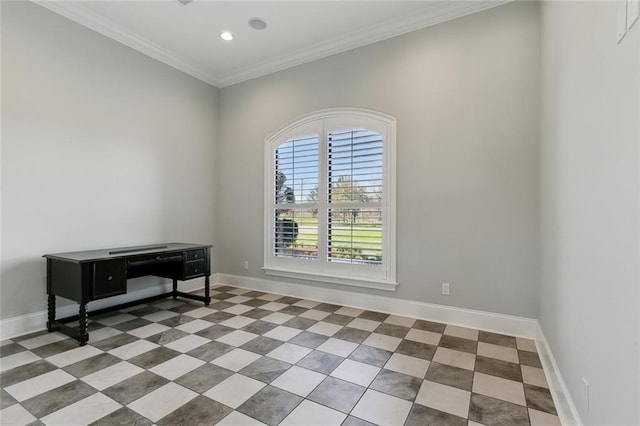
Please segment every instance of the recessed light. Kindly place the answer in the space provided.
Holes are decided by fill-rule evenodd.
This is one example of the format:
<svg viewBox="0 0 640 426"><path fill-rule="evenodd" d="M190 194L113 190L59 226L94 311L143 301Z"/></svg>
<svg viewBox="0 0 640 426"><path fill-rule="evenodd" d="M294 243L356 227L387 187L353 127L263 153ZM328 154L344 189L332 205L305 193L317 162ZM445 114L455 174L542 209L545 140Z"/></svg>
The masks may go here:
<svg viewBox="0 0 640 426"><path fill-rule="evenodd" d="M251 28L255 29L256 30L263 30L267 27L267 23L263 20L259 18L255 17L251 18L248 22Z"/></svg>
<svg viewBox="0 0 640 426"><path fill-rule="evenodd" d="M227 31L225 31L220 33L220 37L222 40L229 41L233 40L234 37L233 34Z"/></svg>

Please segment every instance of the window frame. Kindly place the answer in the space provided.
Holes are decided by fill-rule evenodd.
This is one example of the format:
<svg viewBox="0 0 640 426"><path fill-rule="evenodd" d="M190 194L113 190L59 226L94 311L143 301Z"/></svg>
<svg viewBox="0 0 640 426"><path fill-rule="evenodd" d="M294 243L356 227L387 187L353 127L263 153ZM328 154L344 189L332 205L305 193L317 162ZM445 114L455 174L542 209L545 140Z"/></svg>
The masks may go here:
<svg viewBox="0 0 640 426"><path fill-rule="evenodd" d="M304 115L288 123L265 138L264 211L264 264L262 269L266 275L393 291L397 289L396 271L396 118L387 114L361 108L330 108ZM333 204L326 201L328 180L327 171L327 141L329 133L344 129L359 127L380 133L383 138L383 198L381 204L382 218L383 261L379 267L370 265L342 264L327 261L325 252L327 233L326 223L319 218L326 218L326 208L340 208L337 203ZM275 232L275 204L273 194L275 171L274 153L276 148L285 141L311 135L317 133L319 146L319 199L317 204L318 210L318 257L314 259L286 258L274 256L272 252ZM315 204L303 203L296 203L291 208L309 208Z"/></svg>

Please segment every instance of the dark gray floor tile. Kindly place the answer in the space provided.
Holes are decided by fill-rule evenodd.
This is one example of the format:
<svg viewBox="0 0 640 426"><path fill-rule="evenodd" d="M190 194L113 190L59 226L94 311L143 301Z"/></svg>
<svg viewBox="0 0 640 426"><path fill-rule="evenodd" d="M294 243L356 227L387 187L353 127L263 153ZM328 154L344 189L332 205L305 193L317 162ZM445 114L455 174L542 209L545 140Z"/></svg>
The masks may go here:
<svg viewBox="0 0 640 426"><path fill-rule="evenodd" d="M319 351L313 351L306 356L296 364L299 366L327 375L340 365L344 358L331 354Z"/></svg>
<svg viewBox="0 0 640 426"><path fill-rule="evenodd" d="M527 410L525 407L479 394L472 394L469 412L469 419L487 426L520 425L524 426L529 425L529 418Z"/></svg>
<svg viewBox="0 0 640 426"><path fill-rule="evenodd" d="M255 298L253 299L252 299L243 303L243 305L244 305L256 308L264 305L268 303L269 303L269 301ZM252 296L248 296L246 297L250 297Z"/></svg>
<svg viewBox="0 0 640 426"><path fill-rule="evenodd" d="M275 300L275 302L280 303L291 305L292 305L298 302L303 299L289 296L284 296L279 299Z"/></svg>
<svg viewBox="0 0 640 426"><path fill-rule="evenodd" d="M422 379L415 377L384 369L383 368L370 386L370 388L405 400L413 401L415 398L422 384Z"/></svg>
<svg viewBox="0 0 640 426"><path fill-rule="evenodd" d="M39 419L62 408L72 404L80 400L97 392L94 388L79 380L72 382L46 392L22 402L21 405Z"/></svg>
<svg viewBox="0 0 640 426"><path fill-rule="evenodd" d="M2 410L7 407L8 407L17 403L17 401L3 389L0 389L0 410Z"/></svg>
<svg viewBox="0 0 640 426"><path fill-rule="evenodd" d="M262 357L240 370L240 374L268 384L281 375L291 367L291 364L282 361L267 357Z"/></svg>
<svg viewBox="0 0 640 426"><path fill-rule="evenodd" d="M127 361L142 368L147 369L151 368L177 356L181 353L165 347L159 347L144 353L140 355L133 357Z"/></svg>
<svg viewBox="0 0 640 426"><path fill-rule="evenodd" d="M437 347L427 344L413 341L409 340L403 340L397 348L395 352L398 353L415 357L428 360L432 360L437 348Z"/></svg>
<svg viewBox="0 0 640 426"><path fill-rule="evenodd" d="M173 381L198 393L203 393L224 380L234 374L232 371L223 368L209 363L207 363Z"/></svg>
<svg viewBox="0 0 640 426"><path fill-rule="evenodd" d="M328 336L320 335L315 333L307 332L303 332L288 341L291 343L313 349L317 348L319 346L327 340L328 340Z"/></svg>
<svg viewBox="0 0 640 426"><path fill-rule="evenodd" d="M467 426L467 420L463 418L447 413L414 403L407 419L405 422L405 426Z"/></svg>
<svg viewBox="0 0 640 426"><path fill-rule="evenodd" d="M421 330L429 331L437 333L443 333L446 328L446 324L435 322L428 321L424 320L417 320L412 327Z"/></svg>
<svg viewBox="0 0 640 426"><path fill-rule="evenodd" d="M127 314L135 316L140 317L154 313L159 311L163 309L159 308L149 305L148 305L132 311L128 311Z"/></svg>
<svg viewBox="0 0 640 426"><path fill-rule="evenodd" d="M548 389L527 384L524 384L525 395L528 407L555 415L557 414L550 391Z"/></svg>
<svg viewBox="0 0 640 426"><path fill-rule="evenodd" d="M257 298L265 295L266 293L259 291L252 290L254 291L250 291L244 294L243 295L243 296L253 298Z"/></svg>
<svg viewBox="0 0 640 426"><path fill-rule="evenodd" d="M145 339L145 340L161 345L165 345L179 339L189 335L189 333L179 330L173 328L168 330L158 333Z"/></svg>
<svg viewBox="0 0 640 426"><path fill-rule="evenodd" d="M503 378L520 382L523 380L521 370L519 364L500 360L494 358L479 356L476 357L475 370L476 372L483 373Z"/></svg>
<svg viewBox="0 0 640 426"><path fill-rule="evenodd" d="M215 291L223 293L226 292L232 291L237 289L237 287L225 285L221 286L214 288ZM232 294L231 296L236 296Z"/></svg>
<svg viewBox="0 0 640 426"><path fill-rule="evenodd" d="M365 311L358 316L360 318L369 320L382 322L386 320L389 316L389 314L379 312L371 311Z"/></svg>
<svg viewBox="0 0 640 426"><path fill-rule="evenodd" d="M44 335L49 333L48 330L44 329L46 330L42 330L31 333L26 334L10 339L14 342L21 342L27 340Z"/></svg>
<svg viewBox="0 0 640 426"><path fill-rule="evenodd" d="M219 301L210 305L210 308L220 311L230 308L235 306L235 304L228 302L223 301Z"/></svg>
<svg viewBox="0 0 640 426"><path fill-rule="evenodd" d="M58 368L56 366L44 360L39 360L34 362L18 367L5 371L0 374L0 385L4 388L20 382L49 372Z"/></svg>
<svg viewBox="0 0 640 426"><path fill-rule="evenodd" d="M138 338L129 334L123 333L108 338L92 344L91 345L97 348L106 352L116 348L133 342L134 341L138 340Z"/></svg>
<svg viewBox="0 0 640 426"><path fill-rule="evenodd" d="M307 397L310 400L348 414L359 400L367 388L332 377L328 377Z"/></svg>
<svg viewBox="0 0 640 426"><path fill-rule="evenodd" d="M112 426L116 425L139 426L151 426L153 422L125 406L114 412L90 424L90 426Z"/></svg>
<svg viewBox="0 0 640 426"><path fill-rule="evenodd" d="M186 354L207 362L209 362L217 358L234 349L236 347L219 342L212 341L212 342L202 345L188 352Z"/></svg>
<svg viewBox="0 0 640 426"><path fill-rule="evenodd" d="M152 323L152 322L145 319L139 318L131 320L121 323L113 325L112 327L121 331L126 332L139 328Z"/></svg>
<svg viewBox="0 0 640 426"><path fill-rule="evenodd" d="M483 331L479 331L478 341L512 348L517 348L516 341L515 337L494 333Z"/></svg>
<svg viewBox="0 0 640 426"><path fill-rule="evenodd" d="M317 323L317 321L307 318L300 317L296 317L291 319L283 324L285 326L302 330L305 330Z"/></svg>
<svg viewBox="0 0 640 426"><path fill-rule="evenodd" d="M473 371L435 362L432 362L429 366L426 374L425 379L434 382L462 389L471 392L473 380Z"/></svg>
<svg viewBox="0 0 640 426"><path fill-rule="evenodd" d="M203 320L208 321L214 323L219 323L227 320L231 318L235 317L235 315L225 312L218 312L211 314L202 318Z"/></svg>
<svg viewBox="0 0 640 426"><path fill-rule="evenodd" d="M192 303L188 302L185 301L182 305L176 306L169 309L171 311L181 314L188 312L202 306L201 304Z"/></svg>
<svg viewBox="0 0 640 426"><path fill-rule="evenodd" d="M297 316L307 311L308 309L296 306L289 306L279 311L278 312L290 315Z"/></svg>
<svg viewBox="0 0 640 426"><path fill-rule="evenodd" d="M342 306L333 304L325 303L321 303L317 305L312 309L328 312L334 312L341 308L342 308Z"/></svg>
<svg viewBox="0 0 640 426"><path fill-rule="evenodd" d="M46 345L36 348L32 349L31 352L43 358L46 358L78 347L78 342L74 339L64 339L66 340L59 341Z"/></svg>
<svg viewBox="0 0 640 426"><path fill-rule="evenodd" d="M209 426L214 424L234 410L222 404L203 396L198 396L163 418L156 423L160 426L164 425L205 426Z"/></svg>
<svg viewBox="0 0 640 426"><path fill-rule="evenodd" d="M329 315L323 319L321 320L324 322L330 323L338 325L344 326L348 324L353 321L354 318L349 316L334 313L334 314Z"/></svg>
<svg viewBox="0 0 640 426"><path fill-rule="evenodd" d="M372 365L378 367L382 367L392 355L392 352L377 348L365 345L361 345L349 355L349 359Z"/></svg>
<svg viewBox="0 0 640 426"><path fill-rule="evenodd" d="M212 299L219 300L225 300L236 296L235 294L225 293L221 293L219 294L211 295Z"/></svg>
<svg viewBox="0 0 640 426"><path fill-rule="evenodd" d="M477 353L477 342L472 340L457 337L443 334L438 345L442 347L468 353L475 354Z"/></svg>
<svg viewBox="0 0 640 426"><path fill-rule="evenodd" d="M15 354L27 350L24 347L16 343L11 343L0 347L0 357L3 357Z"/></svg>
<svg viewBox="0 0 640 426"><path fill-rule="evenodd" d="M250 311L243 313L243 316L254 319L261 319L273 313L273 311L271 311L257 308Z"/></svg>
<svg viewBox="0 0 640 426"><path fill-rule="evenodd" d="M281 422L302 400L301 397L279 389L270 386L266 386L252 397L241 405L237 410L244 414L270 425L274 426Z"/></svg>
<svg viewBox="0 0 640 426"><path fill-rule="evenodd" d="M383 323L375 330L375 334L376 333L387 335L400 338L404 338L407 334L409 332L410 328L387 323Z"/></svg>
<svg viewBox="0 0 640 426"><path fill-rule="evenodd" d="M349 327L344 327L336 333L332 337L358 344L362 343L371 333L367 331L353 328Z"/></svg>
<svg viewBox="0 0 640 426"><path fill-rule="evenodd" d="M218 324L217 324L207 328L199 331L194 334L213 340L228 334L236 330L235 329Z"/></svg>
<svg viewBox="0 0 640 426"><path fill-rule="evenodd" d="M373 424L359 418L352 416L348 416L342 424L341 426L377 426Z"/></svg>
<svg viewBox="0 0 640 426"><path fill-rule="evenodd" d="M63 370L77 378L80 378L121 362L122 360L110 354L102 353L87 359L74 363L63 368Z"/></svg>
<svg viewBox="0 0 640 426"><path fill-rule="evenodd" d="M36 420L32 422L27 424L26 426L44 426L46 425L39 420Z"/></svg>
<svg viewBox="0 0 640 426"><path fill-rule="evenodd" d="M126 405L159 388L169 382L167 379L147 371L145 371L136 375L114 385L101 392L120 403Z"/></svg>
<svg viewBox="0 0 640 426"><path fill-rule="evenodd" d="M262 336L258 337L253 339L245 344L241 346L242 349L256 353L261 355L265 355L285 343L279 340L269 338Z"/></svg>
<svg viewBox="0 0 640 426"><path fill-rule="evenodd" d="M164 325L170 327L176 327L178 326L195 320L196 319L187 315L182 314L180 315L174 316L158 322L159 324Z"/></svg>
<svg viewBox="0 0 640 426"><path fill-rule="evenodd" d="M543 368L539 357L537 353L528 351L518 350L518 355L520 364L524 365L539 368Z"/></svg>
<svg viewBox="0 0 640 426"><path fill-rule="evenodd" d="M258 320L240 329L243 331L259 335L261 335L270 331L279 326L276 324L263 321Z"/></svg>

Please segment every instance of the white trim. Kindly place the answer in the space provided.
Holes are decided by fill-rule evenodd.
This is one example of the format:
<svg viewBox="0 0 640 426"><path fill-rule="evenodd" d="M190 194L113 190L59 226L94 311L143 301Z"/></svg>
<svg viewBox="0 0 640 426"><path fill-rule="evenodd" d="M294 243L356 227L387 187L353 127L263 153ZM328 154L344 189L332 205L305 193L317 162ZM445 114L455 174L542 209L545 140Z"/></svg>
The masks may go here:
<svg viewBox="0 0 640 426"><path fill-rule="evenodd" d="M395 291L399 283L383 281L363 279L359 278L352 278L321 273L309 273L292 270L287 270L283 269L262 267L263 270L266 275L296 279L345 285L381 290L390 291Z"/></svg>
<svg viewBox="0 0 640 426"><path fill-rule="evenodd" d="M340 53L398 36L414 31L466 16L508 3L514 0L491 0L471 3L454 1L448 2L447 7L452 9L434 15L432 12L410 16L405 16L382 25L375 25L331 40L325 41L296 52L279 57L269 59L255 64L240 68L218 76L218 87L222 88L280 71Z"/></svg>
<svg viewBox="0 0 640 426"><path fill-rule="evenodd" d="M395 202L396 180L396 153L397 119L389 114L367 109L350 107L337 107L324 109L303 115L285 124L265 138L264 218L263 253L263 268L267 274L308 280L325 281L333 283L393 291L397 285L396 280L396 206ZM326 210L334 205L326 201L327 167L326 160L327 136L332 130L361 127L380 133L383 141L383 199L380 207L382 211L382 265L373 268L369 265L348 265L331 262L320 256L312 261L273 256L274 236L274 209L278 208L273 199L274 177L274 152L281 143L292 138L300 138L318 135L319 163L318 183L319 187L318 214L318 253L327 253L327 245ZM294 203L286 208L297 208Z"/></svg>
<svg viewBox="0 0 640 426"><path fill-rule="evenodd" d="M3 340L38 331L44 330L46 326L47 316L47 310L42 311L0 320L0 341ZM161 285L148 287L131 291L124 295L104 299L89 303L88 308L88 312L153 296L168 292L172 290L172 282L166 281ZM78 305L62 298L57 298L56 318L62 318L78 314ZM204 279L198 279L185 282L180 282L179 287L180 291L191 291L203 288L204 284ZM216 276L212 274L211 278L212 282L217 282ZM61 304L64 299L66 304Z"/></svg>
<svg viewBox="0 0 640 426"><path fill-rule="evenodd" d="M218 87L219 83L215 76L184 59L177 54L152 43L135 33L122 27L107 19L92 12L78 2L30 0L35 3L109 38L187 74L211 85Z"/></svg>
<svg viewBox="0 0 640 426"><path fill-rule="evenodd" d="M222 75L216 75L183 58L179 54L155 45L132 31L121 27L113 22L90 11L79 2L72 2L61 0L32 0L37 4L95 31L216 87L222 88L350 50L469 15L507 3L514 0L490 0L474 2L447 2L441 11L437 13L430 11L426 13L401 17L382 25L375 25L320 43L290 54L242 67Z"/></svg>
<svg viewBox="0 0 640 426"><path fill-rule="evenodd" d="M399 315L434 321L526 338L535 339L538 334L538 325L537 320L528 318L506 315L403 299L325 288L297 283L286 282L218 273L216 284L223 284L303 298Z"/></svg>
<svg viewBox="0 0 640 426"><path fill-rule="evenodd" d="M577 409L570 394L547 340L539 323L538 326L536 341L538 352L554 403L556 409L562 425L573 425L582 426L582 422Z"/></svg>

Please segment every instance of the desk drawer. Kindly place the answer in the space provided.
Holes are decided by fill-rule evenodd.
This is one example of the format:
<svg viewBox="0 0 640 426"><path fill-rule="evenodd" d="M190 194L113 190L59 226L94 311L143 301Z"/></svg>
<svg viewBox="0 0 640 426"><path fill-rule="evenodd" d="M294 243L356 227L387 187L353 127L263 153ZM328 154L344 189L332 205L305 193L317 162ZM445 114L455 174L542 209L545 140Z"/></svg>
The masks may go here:
<svg viewBox="0 0 640 426"><path fill-rule="evenodd" d="M115 260L101 261L93 264L92 279L92 300L103 298L126 293L126 271L124 259L117 259Z"/></svg>
<svg viewBox="0 0 640 426"><path fill-rule="evenodd" d="M204 261L195 261L191 262L185 262L185 269L184 273L185 279L189 279L204 276L205 272L205 265Z"/></svg>
<svg viewBox="0 0 640 426"><path fill-rule="evenodd" d="M205 252L204 249L188 251L186 251L186 260L189 261L194 261L203 260L205 257Z"/></svg>

